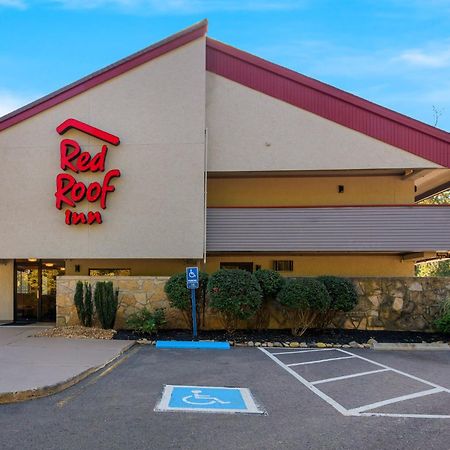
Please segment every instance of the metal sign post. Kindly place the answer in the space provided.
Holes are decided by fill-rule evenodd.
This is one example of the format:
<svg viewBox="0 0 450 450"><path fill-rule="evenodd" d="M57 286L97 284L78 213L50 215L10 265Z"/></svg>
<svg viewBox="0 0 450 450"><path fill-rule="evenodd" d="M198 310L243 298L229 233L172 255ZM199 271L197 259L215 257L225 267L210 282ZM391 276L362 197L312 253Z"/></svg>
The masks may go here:
<svg viewBox="0 0 450 450"><path fill-rule="evenodd" d="M187 287L191 292L192 315L193 331L193 339L196 340L198 339L197 330L196 305L196 290L199 286L199 274L198 267L186 267L186 283Z"/></svg>

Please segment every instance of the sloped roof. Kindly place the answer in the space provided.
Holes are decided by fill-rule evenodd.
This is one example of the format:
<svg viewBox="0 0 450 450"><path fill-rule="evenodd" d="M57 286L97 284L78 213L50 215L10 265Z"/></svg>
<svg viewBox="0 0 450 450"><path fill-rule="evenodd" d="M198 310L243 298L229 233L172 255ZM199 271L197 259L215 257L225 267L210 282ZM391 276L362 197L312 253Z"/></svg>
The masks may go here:
<svg viewBox="0 0 450 450"><path fill-rule="evenodd" d="M0 131L12 126L60 103L130 70L205 35L207 30L207 20L204 20L194 25L179 32L146 48L114 63L43 97L0 118Z"/></svg>
<svg viewBox="0 0 450 450"><path fill-rule="evenodd" d="M206 67L209 71L342 125L441 165L450 168L450 134L341 90L212 39L207 38L206 59ZM0 131L12 126L134 68L205 35L207 30L207 19L196 24L77 81L0 118Z"/></svg>
<svg viewBox="0 0 450 450"><path fill-rule="evenodd" d="M441 130L326 84L215 40L207 38L207 70L238 83L352 129L446 167L450 167L450 133Z"/></svg>

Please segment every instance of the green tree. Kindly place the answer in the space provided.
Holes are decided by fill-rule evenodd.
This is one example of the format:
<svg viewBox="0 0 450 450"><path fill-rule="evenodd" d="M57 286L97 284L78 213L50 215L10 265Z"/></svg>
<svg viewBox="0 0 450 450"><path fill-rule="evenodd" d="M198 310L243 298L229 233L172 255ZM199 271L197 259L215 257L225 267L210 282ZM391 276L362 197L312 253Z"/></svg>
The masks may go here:
<svg viewBox="0 0 450 450"><path fill-rule="evenodd" d="M442 260L440 261L432 261L424 263L416 264L416 276L423 277L443 277L450 276L450 260ZM450 190L447 190L428 198L421 201L420 204L431 205L450 205ZM448 232L448 230L444 230L444 232Z"/></svg>

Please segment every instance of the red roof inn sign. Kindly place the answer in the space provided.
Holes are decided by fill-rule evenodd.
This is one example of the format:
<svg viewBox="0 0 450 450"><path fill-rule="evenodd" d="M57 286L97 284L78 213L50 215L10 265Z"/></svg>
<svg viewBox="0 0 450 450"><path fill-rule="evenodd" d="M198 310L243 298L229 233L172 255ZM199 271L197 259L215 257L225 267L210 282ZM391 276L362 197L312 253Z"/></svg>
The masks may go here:
<svg viewBox="0 0 450 450"><path fill-rule="evenodd" d="M68 207L76 208L76 204L85 200L91 203L99 203L101 209L106 209L108 193L113 192L116 188L110 183L113 179L121 176L120 169L113 169L105 172L105 165L108 148L106 144L102 145L101 151L93 156L88 151L83 151L77 141L70 139L63 139L60 143L60 167L64 172L57 175L56 180L56 208L60 210ZM75 119L67 119L55 129L61 136L71 128L76 129L115 146L119 145L120 141L118 137ZM69 225L102 223L102 216L100 211L77 212L65 209L65 223ZM102 182L94 181L87 185L77 180L73 174L85 173L87 172L97 173L99 172L104 174Z"/></svg>

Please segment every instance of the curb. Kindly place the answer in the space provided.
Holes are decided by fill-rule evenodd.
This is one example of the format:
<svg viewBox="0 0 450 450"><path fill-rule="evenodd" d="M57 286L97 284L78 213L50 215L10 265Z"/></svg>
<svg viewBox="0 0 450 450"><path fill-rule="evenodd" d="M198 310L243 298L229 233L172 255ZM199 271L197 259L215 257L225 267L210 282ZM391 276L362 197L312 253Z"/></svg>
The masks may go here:
<svg viewBox="0 0 450 450"><path fill-rule="evenodd" d="M414 351L436 351L438 350L443 351L450 350L450 345L445 343L377 343L373 345L373 350L384 351L391 350Z"/></svg>
<svg viewBox="0 0 450 450"><path fill-rule="evenodd" d="M120 357L131 348L135 345L136 341L132 341L117 354L112 358L103 364L102 365L90 368L73 377L58 383L51 385L23 391L0 393L0 405L4 404L21 402L49 396L63 391L71 387L80 382L89 376L99 371Z"/></svg>

